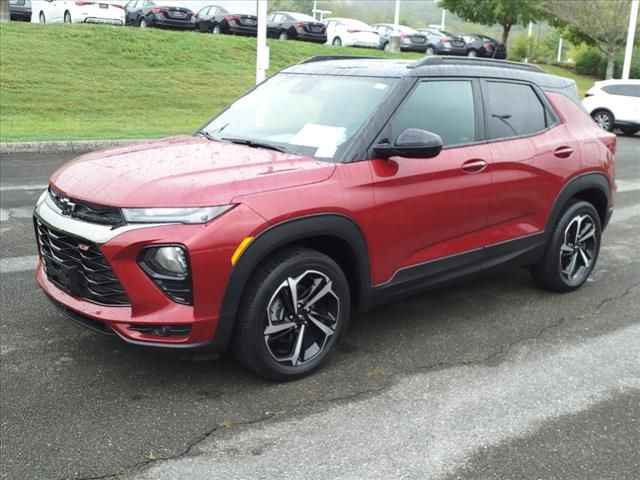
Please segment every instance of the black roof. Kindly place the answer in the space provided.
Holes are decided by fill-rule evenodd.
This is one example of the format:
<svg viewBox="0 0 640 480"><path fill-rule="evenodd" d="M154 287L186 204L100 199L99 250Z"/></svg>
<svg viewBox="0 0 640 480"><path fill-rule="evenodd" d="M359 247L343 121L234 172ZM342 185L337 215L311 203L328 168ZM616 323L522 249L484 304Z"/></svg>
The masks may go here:
<svg viewBox="0 0 640 480"><path fill-rule="evenodd" d="M419 61L366 57L344 56L320 56L308 59L300 63L284 69L284 73L318 74L396 78L441 76L456 77L483 77L529 81L537 85L542 89L560 92L578 102L575 82L570 79L545 73L541 68L535 65L500 60L464 57L435 56L425 57Z"/></svg>

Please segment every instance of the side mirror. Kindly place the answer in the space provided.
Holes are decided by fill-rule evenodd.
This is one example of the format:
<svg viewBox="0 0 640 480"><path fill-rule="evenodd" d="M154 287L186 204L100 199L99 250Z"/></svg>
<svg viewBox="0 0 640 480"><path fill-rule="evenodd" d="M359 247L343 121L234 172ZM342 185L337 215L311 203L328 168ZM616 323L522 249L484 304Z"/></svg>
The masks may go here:
<svg viewBox="0 0 640 480"><path fill-rule="evenodd" d="M410 128L403 131L397 138L394 144L382 143L374 146L374 151L380 158L389 158L393 156L399 156L413 158L432 158L437 156L443 147L443 143L441 137L435 133L420 129Z"/></svg>

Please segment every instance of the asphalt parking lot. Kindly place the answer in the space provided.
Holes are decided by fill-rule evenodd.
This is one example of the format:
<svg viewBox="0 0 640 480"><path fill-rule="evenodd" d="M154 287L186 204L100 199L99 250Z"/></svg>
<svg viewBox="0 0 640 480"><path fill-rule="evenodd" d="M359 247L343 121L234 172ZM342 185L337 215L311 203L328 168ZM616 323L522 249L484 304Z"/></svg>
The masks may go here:
<svg viewBox="0 0 640 480"><path fill-rule="evenodd" d="M640 471L640 254L640 137L618 137L617 170L620 191L613 220L604 235L602 251L592 278L578 291L564 296L536 289L525 270L517 269L406 299L360 316L353 321L336 358L315 376L293 383L278 384L263 382L240 367L232 358L194 361L138 349L88 331L62 317L38 291L33 276L35 250L30 213L51 172L71 155L5 155L1 161L0 285L1 479L90 479L105 478L154 479L266 478L423 479L637 479Z"/></svg>

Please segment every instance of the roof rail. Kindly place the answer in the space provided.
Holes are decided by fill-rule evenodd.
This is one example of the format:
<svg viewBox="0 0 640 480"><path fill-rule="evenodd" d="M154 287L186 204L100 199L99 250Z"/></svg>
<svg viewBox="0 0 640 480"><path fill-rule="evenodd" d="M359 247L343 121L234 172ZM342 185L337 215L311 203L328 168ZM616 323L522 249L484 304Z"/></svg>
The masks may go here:
<svg viewBox="0 0 640 480"><path fill-rule="evenodd" d="M300 64L304 64L317 62L324 61L339 60L370 59L380 59L380 57L363 56L345 55L317 55L319 56L310 57L298 63Z"/></svg>
<svg viewBox="0 0 640 480"><path fill-rule="evenodd" d="M510 61L485 58L471 57L458 57L428 56L409 65L408 68L415 68L432 65L469 65L486 66L538 72L544 73L544 70L540 67L536 65Z"/></svg>

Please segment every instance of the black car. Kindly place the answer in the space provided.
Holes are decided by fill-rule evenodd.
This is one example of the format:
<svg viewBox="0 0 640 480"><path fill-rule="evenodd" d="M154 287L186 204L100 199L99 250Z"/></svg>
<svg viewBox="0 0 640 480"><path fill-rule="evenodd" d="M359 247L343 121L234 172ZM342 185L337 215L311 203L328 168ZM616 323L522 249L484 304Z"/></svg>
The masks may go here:
<svg viewBox="0 0 640 480"><path fill-rule="evenodd" d="M506 59L507 55L507 51L504 44L490 37L484 35L472 34L464 34L463 37L467 45L468 51L467 55L473 57L483 57L501 59Z"/></svg>
<svg viewBox="0 0 640 480"><path fill-rule="evenodd" d="M410 51L422 53L425 53L427 46L427 37L423 34L410 27L402 25L386 24L379 23L371 25L379 34L380 41L379 48L386 51L390 50L390 37L392 33L397 32L400 36L400 51Z"/></svg>
<svg viewBox="0 0 640 480"><path fill-rule="evenodd" d="M199 10L196 16L196 27L200 32L218 34L222 33L227 34L236 34L241 35L256 36L257 32L257 16L240 13L232 13L222 7L215 5L209 5Z"/></svg>
<svg viewBox="0 0 640 480"><path fill-rule="evenodd" d="M468 48L463 37L452 34L448 32L431 28L419 29L419 31L427 36L427 41L428 45L426 51L427 55L452 55L467 56Z"/></svg>
<svg viewBox="0 0 640 480"><path fill-rule="evenodd" d="M125 24L143 28L152 27L179 29L194 29L196 25L196 15L192 10L174 2L145 0L131 0L125 6Z"/></svg>
<svg viewBox="0 0 640 480"><path fill-rule="evenodd" d="M312 17L308 15L295 12L271 12L267 18L267 36L273 38L278 38L282 40L294 39L319 43L324 43L327 41L326 26Z"/></svg>
<svg viewBox="0 0 640 480"><path fill-rule="evenodd" d="M10 0L10 19L13 21L23 21L30 22L32 14L31 0Z"/></svg>

